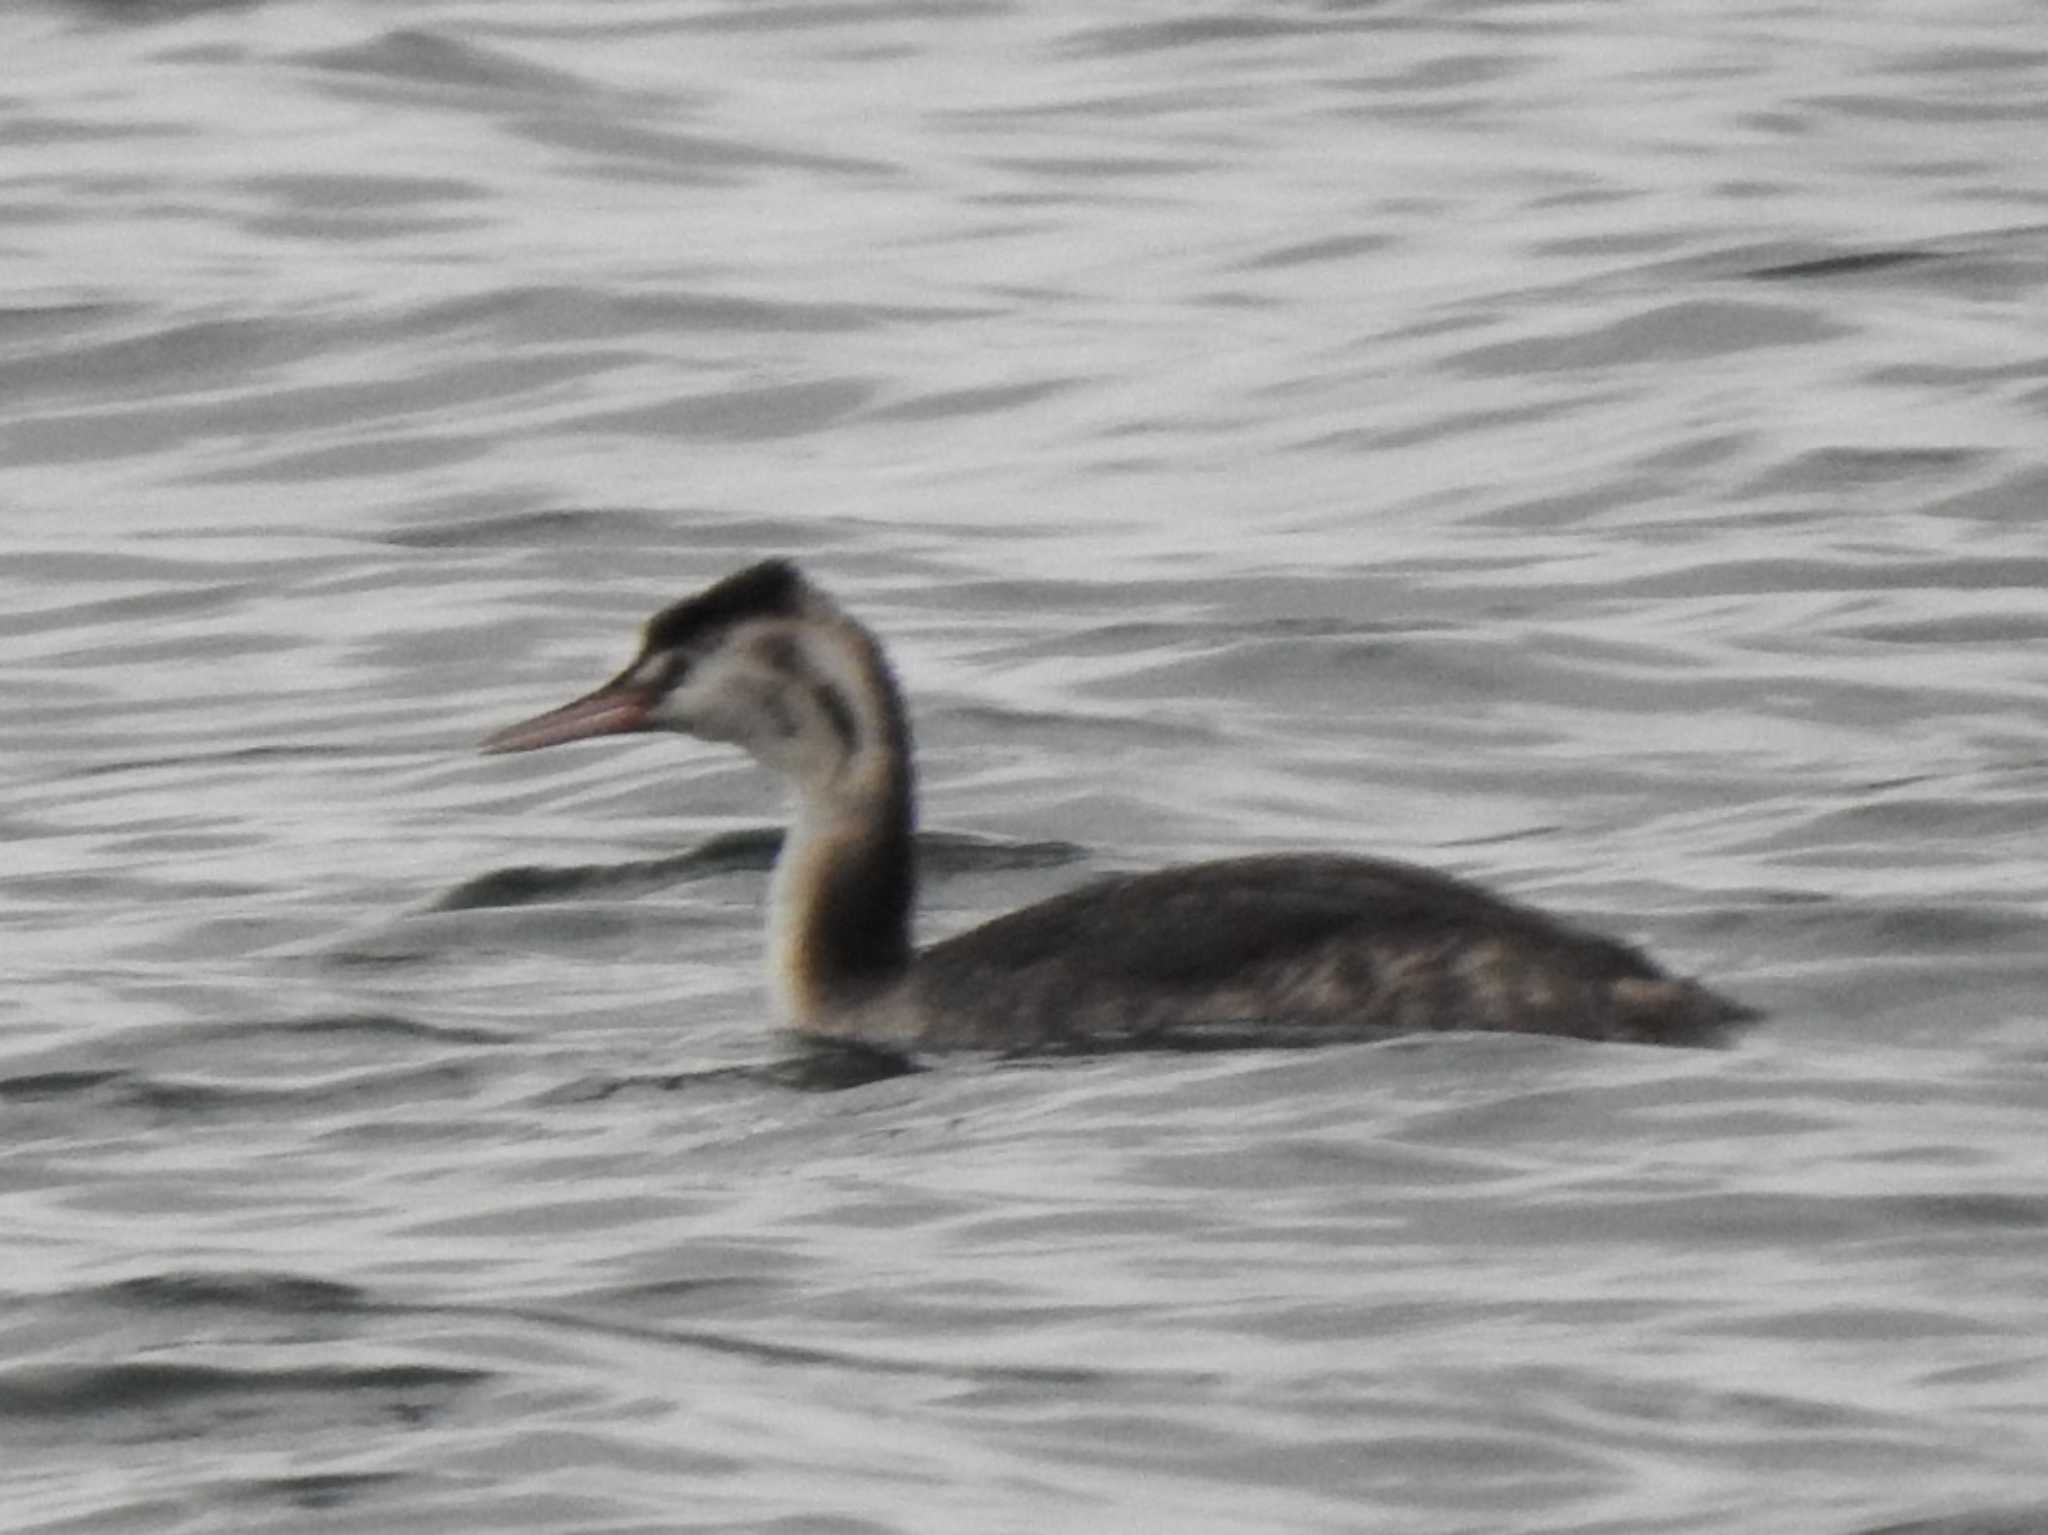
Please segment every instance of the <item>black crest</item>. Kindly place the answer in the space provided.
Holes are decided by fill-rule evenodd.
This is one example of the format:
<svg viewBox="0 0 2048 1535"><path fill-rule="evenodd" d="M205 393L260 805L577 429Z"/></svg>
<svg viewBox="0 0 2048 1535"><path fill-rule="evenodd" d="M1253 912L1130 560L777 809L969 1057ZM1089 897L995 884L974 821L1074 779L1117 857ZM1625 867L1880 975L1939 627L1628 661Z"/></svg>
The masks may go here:
<svg viewBox="0 0 2048 1535"><path fill-rule="evenodd" d="M802 610L805 582L796 565L784 558L765 560L726 577L707 588L658 612L645 626L645 645L650 651L682 648L748 618L794 617Z"/></svg>

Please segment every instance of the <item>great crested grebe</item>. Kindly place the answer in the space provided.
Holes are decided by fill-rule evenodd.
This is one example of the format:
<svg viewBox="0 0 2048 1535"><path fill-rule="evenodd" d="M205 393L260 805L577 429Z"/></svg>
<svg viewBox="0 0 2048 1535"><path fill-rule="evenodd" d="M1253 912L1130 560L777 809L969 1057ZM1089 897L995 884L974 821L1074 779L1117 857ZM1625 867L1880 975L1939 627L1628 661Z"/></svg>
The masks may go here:
<svg viewBox="0 0 2048 1535"><path fill-rule="evenodd" d="M1718 1044L1732 1026L1759 1016L1690 980L1669 976L1635 950L1443 874L1402 863L1328 854L1250 856L1099 879L921 950L912 946L914 792L911 737L891 667L875 637L783 559L748 567L654 615L632 664L592 693L488 737L486 752L523 751L601 735L667 730L737 745L790 781L797 805L772 878L768 949L780 1021L804 1037L904 1052L957 1049L1011 1052L1313 1044L1428 1030L1497 1030L1676 1045Z"/></svg>

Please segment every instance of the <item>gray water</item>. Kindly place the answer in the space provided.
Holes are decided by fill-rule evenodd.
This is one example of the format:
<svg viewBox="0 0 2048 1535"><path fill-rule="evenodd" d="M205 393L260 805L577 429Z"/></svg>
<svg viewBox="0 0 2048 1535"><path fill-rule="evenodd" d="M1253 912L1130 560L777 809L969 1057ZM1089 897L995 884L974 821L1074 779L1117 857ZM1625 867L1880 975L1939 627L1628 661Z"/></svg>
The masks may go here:
<svg viewBox="0 0 2048 1535"><path fill-rule="evenodd" d="M0 15L0 972L0 1524L10 1531L1783 1532L2009 1535L2048 1528L2048 1049L2043 638L2048 632L2048 12L2033 4L1026 3L1022 0L309 0L16 4ZM1727 1054L1458 1035L1310 1052L969 1063L829 1093L778 1078L756 953L775 788L731 753L667 740L482 759L476 739L606 676L647 611L763 553L793 554L891 643L922 742L929 935L1116 869L1295 846L1390 854L1452 869L1620 933L1775 1016Z"/></svg>

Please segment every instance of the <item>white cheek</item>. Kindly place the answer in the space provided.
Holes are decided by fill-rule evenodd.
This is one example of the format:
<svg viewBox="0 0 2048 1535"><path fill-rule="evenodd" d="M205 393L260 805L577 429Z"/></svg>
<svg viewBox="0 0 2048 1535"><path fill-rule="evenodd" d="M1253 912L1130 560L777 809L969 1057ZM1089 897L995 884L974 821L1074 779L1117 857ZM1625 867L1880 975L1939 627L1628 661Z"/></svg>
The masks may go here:
<svg viewBox="0 0 2048 1535"><path fill-rule="evenodd" d="M693 681L685 683L664 694L650 712L651 722L675 731L716 737L717 700Z"/></svg>
<svg viewBox="0 0 2048 1535"><path fill-rule="evenodd" d="M748 706L746 682L713 664L698 670L662 698L649 715L652 721L666 728L710 740L733 743L753 750L762 724L759 709Z"/></svg>

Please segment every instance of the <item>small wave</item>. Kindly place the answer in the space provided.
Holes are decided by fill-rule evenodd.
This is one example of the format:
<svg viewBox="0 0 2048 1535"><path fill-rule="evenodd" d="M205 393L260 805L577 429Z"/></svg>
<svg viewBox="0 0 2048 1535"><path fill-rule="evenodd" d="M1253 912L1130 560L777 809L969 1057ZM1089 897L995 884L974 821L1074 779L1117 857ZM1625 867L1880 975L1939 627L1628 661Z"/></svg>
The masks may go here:
<svg viewBox="0 0 2048 1535"><path fill-rule="evenodd" d="M522 865L492 871L464 882L432 903L429 911L452 911L513 906L583 898L597 893L609 896L644 894L679 882L731 872L761 872L771 868L782 843L782 832L772 827L718 834L682 854L617 863L558 866Z"/></svg>
<svg viewBox="0 0 2048 1535"><path fill-rule="evenodd" d="M492 1378L489 1372L426 1365L336 1366L263 1371L155 1361L132 1361L109 1365L42 1365L0 1372L0 1419L98 1418L108 1414L158 1412L209 1399L232 1397L266 1399L296 1395L372 1394L410 1399L409 1416L428 1412ZM252 1402L249 1412L264 1410Z"/></svg>
<svg viewBox="0 0 2048 1535"><path fill-rule="evenodd" d="M508 907L600 896L642 895L681 882L732 873L767 873L781 850L784 832L779 828L751 828L715 835L682 854L608 864L513 866L474 877L436 899L427 909L439 912ZM960 833L931 832L918 835L916 847L922 872L934 877L1050 867L1081 861L1089 855L1081 845L1052 839L1014 841Z"/></svg>
<svg viewBox="0 0 2048 1535"><path fill-rule="evenodd" d="M371 1309L367 1293L358 1286L291 1273L251 1271L174 1271L113 1282L85 1296L89 1299L117 1306L154 1312L211 1309L228 1309L286 1315L351 1313Z"/></svg>
<svg viewBox="0 0 2048 1535"><path fill-rule="evenodd" d="M474 1073L461 1062L443 1062L407 1069L350 1073L314 1083L279 1087L264 1087L165 1076L123 1069L57 1071L0 1079L0 1100L27 1102L69 1100L119 1112L139 1111L159 1116L205 1118L270 1114L297 1115L309 1107L412 1102L466 1095L475 1087Z"/></svg>

